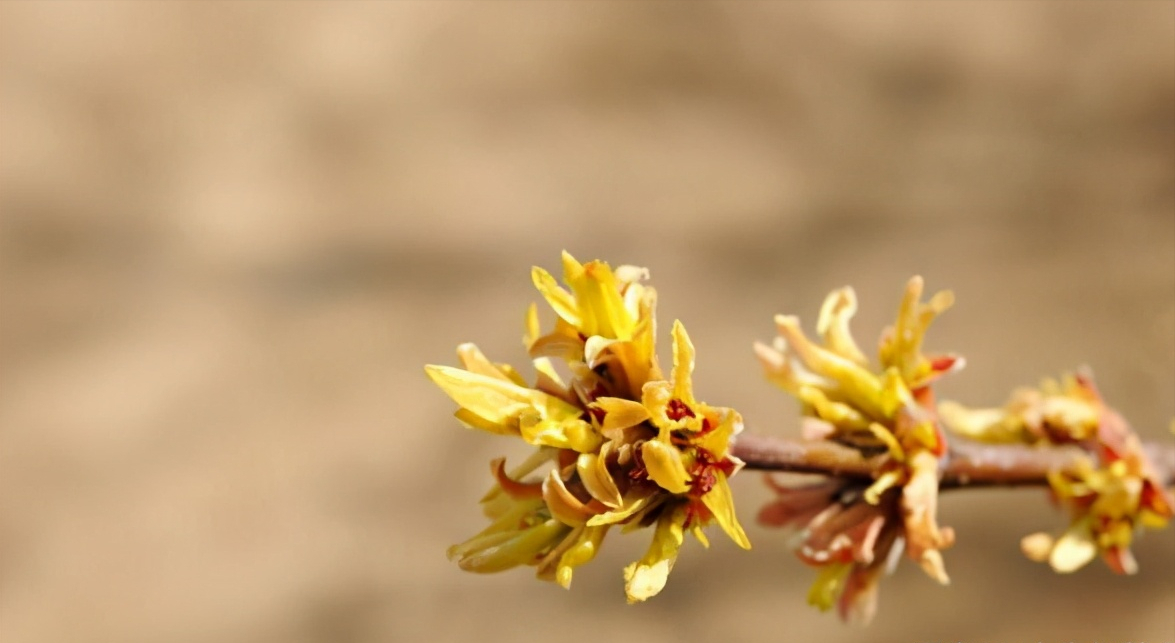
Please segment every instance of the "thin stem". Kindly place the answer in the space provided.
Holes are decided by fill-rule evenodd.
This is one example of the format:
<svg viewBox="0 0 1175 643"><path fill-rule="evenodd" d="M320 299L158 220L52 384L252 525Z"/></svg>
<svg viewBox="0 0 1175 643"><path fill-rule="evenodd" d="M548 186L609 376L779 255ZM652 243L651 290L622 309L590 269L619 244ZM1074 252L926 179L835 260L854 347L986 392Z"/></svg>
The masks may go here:
<svg viewBox="0 0 1175 643"><path fill-rule="evenodd" d="M1051 470L1070 470L1086 455L1076 447L1037 448L1021 445L989 445L955 439L952 443L943 470L941 488L1005 486L1048 486L1047 474ZM870 480L884 456L865 457L857 450L832 442L809 442L764 435L744 434L738 437L732 448L732 454L745 462L748 469L817 474ZM1148 442L1144 446L1159 477L1166 486L1175 486L1175 445Z"/></svg>

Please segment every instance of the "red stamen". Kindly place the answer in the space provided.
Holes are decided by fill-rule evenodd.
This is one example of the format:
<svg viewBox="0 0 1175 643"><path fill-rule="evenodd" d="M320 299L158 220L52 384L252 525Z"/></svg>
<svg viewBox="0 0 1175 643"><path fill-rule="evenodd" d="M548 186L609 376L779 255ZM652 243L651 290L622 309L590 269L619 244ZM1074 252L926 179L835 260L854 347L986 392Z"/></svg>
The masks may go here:
<svg viewBox="0 0 1175 643"><path fill-rule="evenodd" d="M685 417L695 418L696 414L686 403L679 399L675 398L669 401L667 405L666 414L670 420L677 421Z"/></svg>

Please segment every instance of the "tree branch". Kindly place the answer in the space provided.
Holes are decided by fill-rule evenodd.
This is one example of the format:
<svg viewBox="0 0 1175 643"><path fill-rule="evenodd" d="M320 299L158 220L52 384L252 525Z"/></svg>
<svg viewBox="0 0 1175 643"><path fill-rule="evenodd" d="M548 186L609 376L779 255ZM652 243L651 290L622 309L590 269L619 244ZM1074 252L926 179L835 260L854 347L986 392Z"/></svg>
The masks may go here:
<svg viewBox="0 0 1175 643"><path fill-rule="evenodd" d="M1048 486L1047 473L1051 470L1069 470L1086 454L1077 447L1051 447L1039 448L1022 445L991 445L953 439L944 467L940 488L1007 486ZM746 462L746 469L816 474L870 480L885 456L865 457L855 449L832 442L820 441L813 442L744 433L738 437L732 447L731 454ZM1151 442L1144 446L1158 476L1166 486L1175 486L1175 445Z"/></svg>

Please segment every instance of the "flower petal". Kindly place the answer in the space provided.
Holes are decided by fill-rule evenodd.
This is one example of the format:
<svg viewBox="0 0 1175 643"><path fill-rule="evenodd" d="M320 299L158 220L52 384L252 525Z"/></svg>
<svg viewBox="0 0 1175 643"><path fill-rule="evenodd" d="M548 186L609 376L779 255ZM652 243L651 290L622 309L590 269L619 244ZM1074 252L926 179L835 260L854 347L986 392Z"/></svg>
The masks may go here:
<svg viewBox="0 0 1175 643"><path fill-rule="evenodd" d="M487 547L475 554L460 559L458 565L464 570L479 573L492 573L531 563L543 550L556 544L572 529L554 519L527 529L510 540Z"/></svg>
<svg viewBox="0 0 1175 643"><path fill-rule="evenodd" d="M551 274L536 265L532 270L532 280L536 288L556 313L560 317L570 325L578 327L582 322L579 307L574 297L560 286Z"/></svg>
<svg viewBox="0 0 1175 643"><path fill-rule="evenodd" d="M845 287L830 293L823 303L817 322L817 331L823 337L825 345L834 352L862 366L867 366L867 360L856 344L849 329L849 323L857 310L857 302L854 290L850 287Z"/></svg>
<svg viewBox="0 0 1175 643"><path fill-rule="evenodd" d="M551 470L542 484L542 497L551 513L558 520L569 526L583 526L594 513L567 489L558 470Z"/></svg>
<svg viewBox="0 0 1175 643"><path fill-rule="evenodd" d="M604 415L602 423L601 432L607 433L628 428L642 423L650 418L648 409L641 402L611 397L602 397L596 399L593 405L603 411Z"/></svg>
<svg viewBox="0 0 1175 643"><path fill-rule="evenodd" d="M595 557L610 526L601 526L599 527L586 527L580 535L577 541L560 558L557 566L555 580L561 587L570 588L574 568L590 562Z"/></svg>
<svg viewBox="0 0 1175 643"><path fill-rule="evenodd" d="M686 493L689 489L690 474L686 471L682 458L681 452L673 446L659 440L651 440L644 443L641 448L641 454L650 478L662 488L672 493Z"/></svg>
<svg viewBox="0 0 1175 643"><path fill-rule="evenodd" d="M822 611L826 611L832 608L844 585L846 577L852 568L852 564L844 563L831 563L822 566L815 580L809 590L807 598L808 603L816 607Z"/></svg>
<svg viewBox="0 0 1175 643"><path fill-rule="evenodd" d="M1077 521L1056 542L1049 557L1050 564L1054 570L1060 573L1071 573L1081 568L1093 559L1097 554L1098 548L1089 531L1087 521Z"/></svg>
<svg viewBox="0 0 1175 643"><path fill-rule="evenodd" d="M457 347L457 353L465 370L470 372L504 381L511 382L512 380L507 376L485 356L474 343L463 343Z"/></svg>
<svg viewBox="0 0 1175 643"><path fill-rule="evenodd" d="M780 315L775 318L778 331L786 341L789 348L796 353L808 368L817 373L835 381L847 399L865 413L873 417L884 417L885 413L881 405L882 395L882 387L879 379L863 367L846 358L814 344L806 337L800 328L798 318Z"/></svg>
<svg viewBox="0 0 1175 643"><path fill-rule="evenodd" d="M740 547L744 549L750 549L751 545L743 529L737 520L731 492L725 474L720 471L715 471L716 481L710 491L703 495L701 499L725 533Z"/></svg>
<svg viewBox="0 0 1175 643"><path fill-rule="evenodd" d="M624 571L626 595L629 603L641 602L659 593L665 585L669 574L676 560L678 551L683 541L683 527L685 516L682 508L678 508L664 514L659 518L650 547L644 556L638 561L627 566Z"/></svg>
<svg viewBox="0 0 1175 643"><path fill-rule="evenodd" d="M694 369L695 355L694 347L683 324L679 320L675 320L672 331L674 363L672 374L673 388L673 397L692 407L697 403L693 396L691 376Z"/></svg>
<svg viewBox="0 0 1175 643"><path fill-rule="evenodd" d="M620 508L595 515L586 522L589 527L605 525L618 523L627 519L650 506L656 495L648 495L638 496L634 494L625 495Z"/></svg>
<svg viewBox="0 0 1175 643"><path fill-rule="evenodd" d="M611 443L604 443L599 454L591 453L582 453L577 457L576 468L580 480L592 497L611 508L618 508L622 502L622 497L613 478L609 473L606 466L607 451ZM605 461L602 466L601 460Z"/></svg>
<svg viewBox="0 0 1175 643"><path fill-rule="evenodd" d="M523 439L530 444L537 446L549 446L564 449L570 449L580 453L596 452L602 442L602 438L589 423L577 417L562 420L550 419L542 419L537 412L525 412L520 415L520 429Z"/></svg>

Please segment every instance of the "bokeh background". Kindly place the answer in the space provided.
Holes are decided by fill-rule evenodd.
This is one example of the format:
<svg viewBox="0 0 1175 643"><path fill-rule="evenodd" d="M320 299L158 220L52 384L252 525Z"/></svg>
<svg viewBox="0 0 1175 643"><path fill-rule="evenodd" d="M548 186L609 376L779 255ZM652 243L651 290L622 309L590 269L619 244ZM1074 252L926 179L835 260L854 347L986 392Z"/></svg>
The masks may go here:
<svg viewBox="0 0 1175 643"><path fill-rule="evenodd" d="M1175 409L1175 2L1008 2L238 2L2 2L0 9L0 638L7 643L71 642L666 641L672 640L1175 641L1175 530L1147 535L1137 547L1141 574L1116 578L1099 564L1065 578L1019 556L1020 535L1063 526L1040 492L952 491L940 516L961 535L946 561L955 583L941 589L908 564L883 583L879 616L870 630L851 629L803 604L812 573L789 555L782 535L749 524L767 494L755 473L737 479L738 508L756 548L745 554L719 537L709 553L688 544L664 594L637 608L624 604L620 568L644 550L646 537L611 538L600 559L578 572L571 592L535 582L527 569L484 578L460 572L443 551L483 527L475 502L490 482L486 460L525 453L518 443L465 431L449 416L454 406L423 377L423 363L454 363L456 343L475 340L493 358L525 365L519 338L532 264L557 270L560 251L649 267L661 298L662 327L681 317L699 348L698 388L704 400L741 409L753 430L793 435L795 406L761 380L749 345L772 336L772 314L792 311L812 324L826 290L852 283L862 299L856 332L868 343L892 316L906 278L920 272L931 289L953 287L960 302L934 328L929 348L965 353L971 364L943 385L943 394L978 405L998 405L1012 388L1089 363L1110 399L1150 438L1164 440Z"/></svg>

